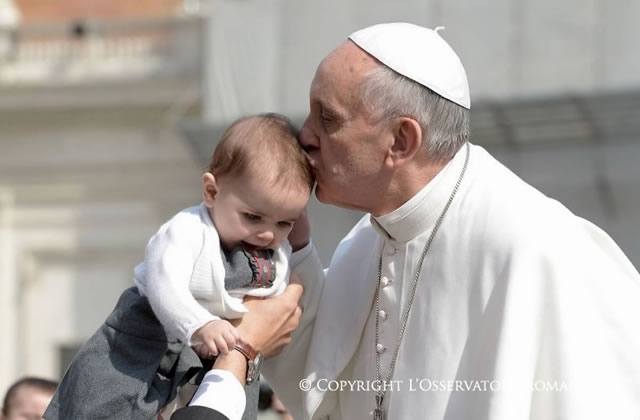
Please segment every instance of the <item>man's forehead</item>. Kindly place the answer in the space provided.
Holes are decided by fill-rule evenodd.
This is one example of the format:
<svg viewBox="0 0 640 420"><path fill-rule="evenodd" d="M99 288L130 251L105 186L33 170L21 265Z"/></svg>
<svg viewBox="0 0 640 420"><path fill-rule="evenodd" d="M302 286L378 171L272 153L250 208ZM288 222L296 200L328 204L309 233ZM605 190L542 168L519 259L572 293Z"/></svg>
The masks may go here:
<svg viewBox="0 0 640 420"><path fill-rule="evenodd" d="M311 86L311 97L322 102L331 102L334 97L340 98L342 102L347 102L352 103L359 95L359 88L362 78L367 71L377 66L375 60L351 41L346 41L330 53L319 65Z"/></svg>
<svg viewBox="0 0 640 420"><path fill-rule="evenodd" d="M320 66L329 69L357 76L376 66L377 64L376 60L350 40L347 40L331 52L323 61Z"/></svg>

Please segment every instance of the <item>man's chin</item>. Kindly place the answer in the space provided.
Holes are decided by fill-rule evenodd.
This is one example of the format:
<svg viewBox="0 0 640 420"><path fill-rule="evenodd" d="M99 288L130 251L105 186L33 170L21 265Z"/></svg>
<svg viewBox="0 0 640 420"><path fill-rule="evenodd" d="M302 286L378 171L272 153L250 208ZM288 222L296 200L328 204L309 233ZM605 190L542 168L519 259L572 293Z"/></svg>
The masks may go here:
<svg viewBox="0 0 640 420"><path fill-rule="evenodd" d="M332 204L328 196L319 184L316 184L315 189L315 195L318 201L319 201L325 204Z"/></svg>
<svg viewBox="0 0 640 420"><path fill-rule="evenodd" d="M345 207L338 201L334 199L336 198L330 195L326 190L322 189L320 185L318 184L315 189L315 195L318 201L324 204L331 205L339 206L340 207Z"/></svg>
<svg viewBox="0 0 640 420"><path fill-rule="evenodd" d="M345 209L353 210L358 211L369 212L365 207L359 205L355 202L348 199L352 197L349 197L340 199L340 198L330 194L325 190L324 190L318 185L315 190L315 194L318 201L324 204L336 206Z"/></svg>

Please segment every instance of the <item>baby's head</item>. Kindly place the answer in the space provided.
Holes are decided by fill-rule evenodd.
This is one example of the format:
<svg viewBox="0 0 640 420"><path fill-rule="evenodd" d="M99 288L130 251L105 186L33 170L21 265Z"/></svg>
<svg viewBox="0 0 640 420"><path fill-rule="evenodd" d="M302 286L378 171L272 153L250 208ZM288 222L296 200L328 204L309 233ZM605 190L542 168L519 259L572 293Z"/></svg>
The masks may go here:
<svg viewBox="0 0 640 420"><path fill-rule="evenodd" d="M222 244L227 250L242 244L259 248L273 248L279 246L287 237L295 221L305 208L313 186L313 177L302 148L298 143L298 131L285 116L277 114L263 114L243 118L233 123L223 135L212 156L208 171L203 176L204 202L215 225Z"/></svg>

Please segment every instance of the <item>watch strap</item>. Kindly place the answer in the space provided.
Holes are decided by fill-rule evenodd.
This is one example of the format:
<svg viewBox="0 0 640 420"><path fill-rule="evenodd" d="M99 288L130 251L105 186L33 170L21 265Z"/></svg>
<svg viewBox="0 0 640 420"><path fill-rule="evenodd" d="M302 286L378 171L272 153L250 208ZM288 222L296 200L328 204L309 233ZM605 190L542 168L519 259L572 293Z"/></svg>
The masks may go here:
<svg viewBox="0 0 640 420"><path fill-rule="evenodd" d="M237 340L234 349L238 351L246 357L248 361L253 361L258 355L258 351L252 346L248 343L242 340Z"/></svg>

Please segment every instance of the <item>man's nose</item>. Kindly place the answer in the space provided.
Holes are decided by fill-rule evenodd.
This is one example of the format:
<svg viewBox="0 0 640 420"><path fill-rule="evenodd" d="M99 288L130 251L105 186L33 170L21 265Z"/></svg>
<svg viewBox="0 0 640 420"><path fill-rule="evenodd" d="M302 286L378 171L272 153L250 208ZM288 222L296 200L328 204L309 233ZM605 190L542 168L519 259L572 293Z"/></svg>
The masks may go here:
<svg viewBox="0 0 640 420"><path fill-rule="evenodd" d="M301 129L300 134L300 143L304 149L308 152L313 149L317 149L319 146L318 138L310 126L310 122L309 121L310 117L307 117Z"/></svg>

